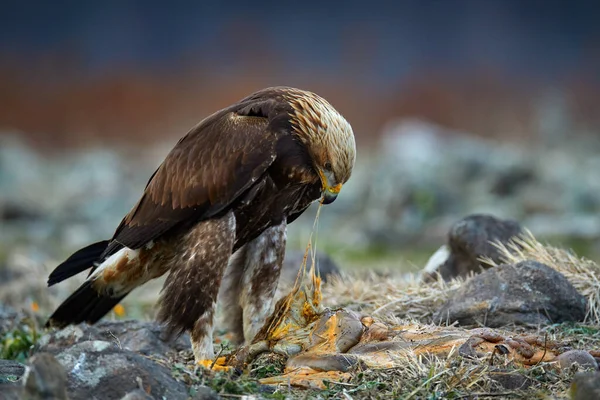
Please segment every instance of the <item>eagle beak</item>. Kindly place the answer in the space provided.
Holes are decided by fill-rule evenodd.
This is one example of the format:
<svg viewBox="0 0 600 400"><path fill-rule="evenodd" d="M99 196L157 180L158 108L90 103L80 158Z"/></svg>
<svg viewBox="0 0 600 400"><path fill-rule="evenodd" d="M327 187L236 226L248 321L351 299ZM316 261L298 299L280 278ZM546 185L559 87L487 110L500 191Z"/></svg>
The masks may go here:
<svg viewBox="0 0 600 400"><path fill-rule="evenodd" d="M323 204L329 204L333 203L336 199L342 188L342 184L340 183L332 186L328 177L323 171L319 170L319 174L321 178L323 188L322 192L323 198Z"/></svg>
<svg viewBox="0 0 600 400"><path fill-rule="evenodd" d="M323 196L324 200L323 199L323 204L329 204L333 203L336 199L341 189L342 185L343 184L339 184L333 187L328 187L324 188Z"/></svg>

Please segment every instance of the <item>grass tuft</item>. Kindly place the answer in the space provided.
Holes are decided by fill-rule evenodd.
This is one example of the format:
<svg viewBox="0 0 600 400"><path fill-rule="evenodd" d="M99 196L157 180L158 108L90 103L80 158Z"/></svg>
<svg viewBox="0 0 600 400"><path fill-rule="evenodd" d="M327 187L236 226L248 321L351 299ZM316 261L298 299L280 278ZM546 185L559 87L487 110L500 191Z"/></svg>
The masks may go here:
<svg viewBox="0 0 600 400"><path fill-rule="evenodd" d="M0 359L14 360L22 363L26 362L30 355L31 350L39 338L39 334L33 325L23 324L16 328L3 334L0 338Z"/></svg>

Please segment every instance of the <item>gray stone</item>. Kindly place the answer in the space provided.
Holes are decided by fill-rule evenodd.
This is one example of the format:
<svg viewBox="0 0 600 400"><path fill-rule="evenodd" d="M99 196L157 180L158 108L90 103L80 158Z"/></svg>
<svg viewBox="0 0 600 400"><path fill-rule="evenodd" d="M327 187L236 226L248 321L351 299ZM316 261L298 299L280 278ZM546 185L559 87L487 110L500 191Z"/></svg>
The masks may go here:
<svg viewBox="0 0 600 400"><path fill-rule="evenodd" d="M13 383L0 383L0 400L21 400L25 399L30 400L67 400L66 374L64 369L52 355L47 353L39 353L30 358L28 367L22 366L21 379Z"/></svg>
<svg viewBox="0 0 600 400"><path fill-rule="evenodd" d="M490 371L489 377L498 383L503 389L510 390L526 390L531 386L531 382L529 378L519 373L507 371Z"/></svg>
<svg viewBox="0 0 600 400"><path fill-rule="evenodd" d="M561 368L570 368L574 365L578 365L580 368L598 370L598 365L595 358L588 352L583 350L572 350L564 352L557 357L557 361Z"/></svg>
<svg viewBox="0 0 600 400"><path fill-rule="evenodd" d="M204 386L199 386L194 388L195 392L195 393L192 398L192 400L219 400L220 398L218 394L212 389L208 387Z"/></svg>
<svg viewBox="0 0 600 400"><path fill-rule="evenodd" d="M535 326L568 321L582 321L586 313L586 301L563 275L547 266L536 261L526 261L513 265L501 265L475 276L466 282L452 294L450 298L433 316L434 322L451 324L457 322L461 325L481 325L491 327L499 327L513 324L531 326Z"/></svg>
<svg viewBox="0 0 600 400"><path fill-rule="evenodd" d="M0 383L5 383L12 382L16 380L21 378L25 372L25 365L11 360L0 360Z"/></svg>
<svg viewBox="0 0 600 400"><path fill-rule="evenodd" d="M29 360L30 365L25 376L24 398L34 400L40 399L67 400L67 388L66 384L67 378L65 370L59 363L54 356L48 353L38 353Z"/></svg>
<svg viewBox="0 0 600 400"><path fill-rule="evenodd" d="M140 389L137 389L125 395L121 400L152 400L154 399L150 396L144 391Z"/></svg>
<svg viewBox="0 0 600 400"><path fill-rule="evenodd" d="M67 371L67 377L68 395L71 400L96 398L101 399L120 399L129 393L142 387L153 398L186 398L188 391L184 383L178 381L172 377L171 372L168 368L148 358L136 353L119 348L114 342L96 340L78 341L77 343L62 349L54 348L55 356L58 361Z"/></svg>
<svg viewBox="0 0 600 400"><path fill-rule="evenodd" d="M0 400L22 400L23 396L23 386L16 384L0 384Z"/></svg>
<svg viewBox="0 0 600 400"><path fill-rule="evenodd" d="M520 165L516 166L513 166L499 172L493 181L491 189L491 193L492 193L500 197L505 197L514 196L519 190L523 186L530 183L536 179L534 172L530 165Z"/></svg>
<svg viewBox="0 0 600 400"><path fill-rule="evenodd" d="M571 385L570 392L572 400L593 400L600 399L600 372L588 372L584 373L577 373Z"/></svg>
<svg viewBox="0 0 600 400"><path fill-rule="evenodd" d="M188 390L185 384L176 380L167 366L152 360L157 359L165 360L164 355L190 348L189 336L185 335L168 341L164 336L160 325L154 322L120 321L118 322L102 322L92 326L85 324L69 326L64 329L52 331L40 338L34 351L52 353L67 371L68 394L70 399L87 399L92 397L106 399L120 399L127 395L134 396L140 395L139 390L153 398L186 398Z"/></svg>
<svg viewBox="0 0 600 400"><path fill-rule="evenodd" d="M446 261L442 263L437 271L445 280L460 276L465 277L471 272L478 272L490 266L478 260L483 257L488 257L497 263L502 263L499 251L491 242L499 241L506 244L511 238L522 233L523 229L517 221L500 219L491 215L475 214L466 217L454 224L451 228L448 235L448 245L450 253Z"/></svg>
<svg viewBox="0 0 600 400"><path fill-rule="evenodd" d="M20 222L33 221L41 218L41 214L35 209L29 208L22 204L17 202L0 202L0 220L4 223Z"/></svg>

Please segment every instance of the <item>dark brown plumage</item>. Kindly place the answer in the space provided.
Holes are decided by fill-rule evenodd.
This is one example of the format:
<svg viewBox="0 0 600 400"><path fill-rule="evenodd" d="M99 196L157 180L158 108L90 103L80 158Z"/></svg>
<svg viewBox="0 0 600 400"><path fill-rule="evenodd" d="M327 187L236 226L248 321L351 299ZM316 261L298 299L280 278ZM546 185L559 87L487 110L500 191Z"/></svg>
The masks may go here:
<svg viewBox="0 0 600 400"><path fill-rule="evenodd" d="M141 198L120 224L111 240L97 243L78 251L52 272L48 281L50 286L91 267L89 279L58 308L48 321L48 325L62 327L71 323L96 322L134 288L165 273L169 274L162 291L158 316L174 334L190 330L196 359L212 357L212 321L217 294L224 275L229 278L224 286L223 301L237 310L230 325L240 339L251 340L270 310L285 247L285 227L302 213L314 201L323 196L325 203L331 203L351 174L355 156L354 137L350 125L329 103L313 93L287 87L277 87L262 90L206 118L179 141L150 179Z"/></svg>

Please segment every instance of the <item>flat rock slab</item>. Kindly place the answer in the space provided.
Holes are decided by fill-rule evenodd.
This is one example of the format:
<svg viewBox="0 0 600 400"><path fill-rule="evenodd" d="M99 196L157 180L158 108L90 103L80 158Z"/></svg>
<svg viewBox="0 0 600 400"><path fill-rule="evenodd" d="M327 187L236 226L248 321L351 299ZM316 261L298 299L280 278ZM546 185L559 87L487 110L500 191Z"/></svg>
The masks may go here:
<svg viewBox="0 0 600 400"><path fill-rule="evenodd" d="M173 378L169 369L140 354L118 348L114 343L103 341L91 340L77 343L56 353L55 357L67 372L67 379L68 395L71 400L98 398L99 399L120 399L127 394L141 387L154 398L186 398L188 390L185 384Z"/></svg>
<svg viewBox="0 0 600 400"><path fill-rule="evenodd" d="M555 270L541 263L533 261L526 261L513 265L501 265L483 272L464 283L434 315L434 323L449 324L456 322L463 326L477 325L491 327L500 327L512 324L530 326L535 326L568 321L583 321L586 314L586 299L571 284L564 276Z"/></svg>
<svg viewBox="0 0 600 400"><path fill-rule="evenodd" d="M120 399L129 393L141 388L152 398L187 398L189 391L185 384L173 378L169 368L153 360L154 357L163 357L168 353L190 348L189 338L185 335L173 340L165 339L160 325L152 322L121 321L117 322L103 322L93 326L83 324L49 332L38 341L34 352L44 352L53 354L66 371L68 393L70 400L95 398L108 399Z"/></svg>

